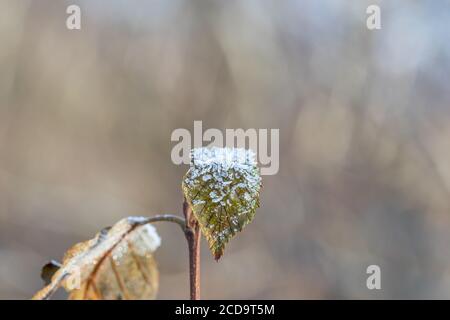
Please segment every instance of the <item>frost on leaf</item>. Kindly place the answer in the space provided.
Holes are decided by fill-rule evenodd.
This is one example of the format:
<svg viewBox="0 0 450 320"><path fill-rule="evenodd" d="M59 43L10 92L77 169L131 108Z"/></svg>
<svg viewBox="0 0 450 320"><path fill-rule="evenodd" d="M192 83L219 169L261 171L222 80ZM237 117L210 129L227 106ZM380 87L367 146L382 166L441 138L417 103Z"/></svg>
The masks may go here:
<svg viewBox="0 0 450 320"><path fill-rule="evenodd" d="M65 253L62 265L53 275L50 284L38 292L32 299L47 299L58 287L64 287L69 293L69 299L78 300L90 300L155 299L158 289L159 275L153 253L159 246L161 241L154 227L147 223L147 219L142 217L130 217L121 220L112 227L101 231L92 239L75 245Z"/></svg>
<svg viewBox="0 0 450 320"><path fill-rule="evenodd" d="M261 185L261 180L254 153L250 150L223 148L198 148L191 151L191 161L190 168L183 180L183 188L184 194L209 244L210 249L217 260L222 256L226 243L238 232L254 218L256 209L259 205L259 193Z"/></svg>

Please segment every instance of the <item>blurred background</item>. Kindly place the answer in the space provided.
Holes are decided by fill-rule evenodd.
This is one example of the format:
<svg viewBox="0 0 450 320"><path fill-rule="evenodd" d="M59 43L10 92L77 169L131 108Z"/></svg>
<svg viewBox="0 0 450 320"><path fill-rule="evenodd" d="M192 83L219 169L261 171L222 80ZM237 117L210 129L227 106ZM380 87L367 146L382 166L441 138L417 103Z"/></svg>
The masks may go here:
<svg viewBox="0 0 450 320"><path fill-rule="evenodd" d="M51 258L59 259L72 244L92 237L99 230L128 215L181 214L181 179L188 167L171 163L171 132L179 127L193 131L193 120L203 120L203 128L280 128L280 169L277 175L263 177L264 188L255 220L228 245L224 257L216 264L203 240L202 261L202 297L206 299L417 298L450 298L450 41L450 1L391 1L331 0L289 1L75 0L0 0L0 299L28 299L43 285L39 275L41 266ZM159 299L188 298L187 248L183 235L175 225L156 225L163 242L156 255L161 274ZM82 30L66 30L66 7L72 3L82 7ZM381 30L370 31L366 27L366 7L371 4L381 5ZM381 290L366 289L366 268L372 264L381 266Z"/></svg>

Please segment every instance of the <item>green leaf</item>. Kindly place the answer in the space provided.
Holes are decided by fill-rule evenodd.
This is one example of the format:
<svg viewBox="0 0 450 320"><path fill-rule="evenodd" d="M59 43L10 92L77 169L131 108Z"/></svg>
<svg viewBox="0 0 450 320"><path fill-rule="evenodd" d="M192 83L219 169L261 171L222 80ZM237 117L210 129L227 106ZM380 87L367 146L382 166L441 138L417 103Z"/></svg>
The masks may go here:
<svg viewBox="0 0 450 320"><path fill-rule="evenodd" d="M182 186L184 194L200 226L202 232L209 244L210 249L216 260L222 256L225 246L230 239L254 218L256 209L259 205L259 194L261 186L261 178L254 158L254 154L251 150L223 148L200 148L191 150L191 162L189 170L184 177Z"/></svg>

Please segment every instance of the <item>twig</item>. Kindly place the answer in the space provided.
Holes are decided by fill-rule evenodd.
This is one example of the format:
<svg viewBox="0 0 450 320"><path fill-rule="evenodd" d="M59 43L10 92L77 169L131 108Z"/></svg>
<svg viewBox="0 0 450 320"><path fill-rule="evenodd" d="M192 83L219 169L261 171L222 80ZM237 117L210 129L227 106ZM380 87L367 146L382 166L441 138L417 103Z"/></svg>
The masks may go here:
<svg viewBox="0 0 450 320"><path fill-rule="evenodd" d="M183 213L185 217L186 225L185 235L188 243L189 253L189 264L190 286L190 300L200 300L200 230L199 225L190 207L185 198L183 205Z"/></svg>
<svg viewBox="0 0 450 320"><path fill-rule="evenodd" d="M177 223L182 229L185 235L188 244L189 254L189 265L190 287L190 300L200 300L200 238L201 234L199 225L186 199L184 199L183 206L183 210L184 218L174 215L160 215L149 218L143 221L142 224L157 222L162 221L167 221Z"/></svg>
<svg viewBox="0 0 450 320"><path fill-rule="evenodd" d="M181 228L183 232L186 232L186 224L185 219L176 215L167 214L163 215L159 215L145 219L139 224L145 224L149 223L165 221L177 223Z"/></svg>

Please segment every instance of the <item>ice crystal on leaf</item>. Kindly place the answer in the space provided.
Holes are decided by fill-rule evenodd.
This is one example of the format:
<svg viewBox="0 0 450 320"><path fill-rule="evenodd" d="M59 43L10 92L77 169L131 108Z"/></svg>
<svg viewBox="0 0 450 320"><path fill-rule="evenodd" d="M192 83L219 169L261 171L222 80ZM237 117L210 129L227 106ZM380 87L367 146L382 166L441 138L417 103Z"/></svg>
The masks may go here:
<svg viewBox="0 0 450 320"><path fill-rule="evenodd" d="M68 299L89 299L93 300L104 299L112 300L133 299L154 299L157 293L159 277L153 253L160 245L161 241L154 227L146 223L148 218L140 217L131 217L120 220L113 227L104 229L92 239L75 245L64 254L61 268L55 272L51 279L50 284L37 293L33 299L45 299L60 286L65 288L70 294Z"/></svg>
<svg viewBox="0 0 450 320"><path fill-rule="evenodd" d="M210 249L217 261L222 255L226 244L231 238L254 218L256 209L259 205L259 193L261 186L261 179L253 151L237 148L196 148L191 151L191 161L190 168L183 180L183 188L184 194L209 244Z"/></svg>

